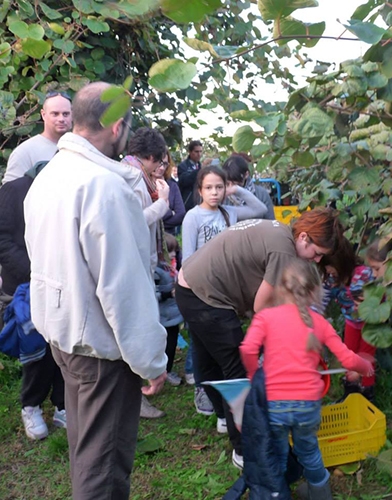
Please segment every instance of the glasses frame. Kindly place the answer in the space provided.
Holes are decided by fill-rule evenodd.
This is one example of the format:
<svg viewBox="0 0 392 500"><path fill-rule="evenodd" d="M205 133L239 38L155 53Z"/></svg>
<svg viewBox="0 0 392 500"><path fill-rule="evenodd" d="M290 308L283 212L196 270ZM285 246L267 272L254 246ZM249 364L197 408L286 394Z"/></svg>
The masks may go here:
<svg viewBox="0 0 392 500"><path fill-rule="evenodd" d="M72 98L71 97L68 93L61 91L48 91L45 96L45 100L49 99L53 97L60 96L72 102Z"/></svg>

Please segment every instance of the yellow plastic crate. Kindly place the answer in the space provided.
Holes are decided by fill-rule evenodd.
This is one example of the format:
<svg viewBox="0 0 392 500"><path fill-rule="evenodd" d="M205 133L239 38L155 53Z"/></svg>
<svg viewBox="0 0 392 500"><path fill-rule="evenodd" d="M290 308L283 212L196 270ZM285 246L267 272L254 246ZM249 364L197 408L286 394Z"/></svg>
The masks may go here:
<svg viewBox="0 0 392 500"><path fill-rule="evenodd" d="M384 414L360 394L350 394L344 402L322 407L322 420L318 435L318 440L324 463L326 467L344 464L364 459L370 454L376 455L384 444L386 440L386 418Z"/></svg>

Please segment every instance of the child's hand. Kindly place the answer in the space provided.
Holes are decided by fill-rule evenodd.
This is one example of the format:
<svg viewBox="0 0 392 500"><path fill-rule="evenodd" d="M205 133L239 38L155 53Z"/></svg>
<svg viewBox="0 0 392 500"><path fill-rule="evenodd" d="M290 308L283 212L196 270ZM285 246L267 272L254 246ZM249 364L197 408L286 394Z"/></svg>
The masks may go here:
<svg viewBox="0 0 392 500"><path fill-rule="evenodd" d="M361 376L358 372L352 371L347 371L345 376L348 381L351 382L358 382Z"/></svg>
<svg viewBox="0 0 392 500"><path fill-rule="evenodd" d="M229 196L236 193L237 189L238 186L235 184L231 182L227 182L226 187L226 196Z"/></svg>

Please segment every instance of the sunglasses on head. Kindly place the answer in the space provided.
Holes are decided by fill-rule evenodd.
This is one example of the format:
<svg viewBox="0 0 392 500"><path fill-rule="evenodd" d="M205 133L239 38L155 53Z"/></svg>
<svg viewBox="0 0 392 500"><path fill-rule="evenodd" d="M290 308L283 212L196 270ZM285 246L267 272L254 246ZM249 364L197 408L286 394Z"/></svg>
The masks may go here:
<svg viewBox="0 0 392 500"><path fill-rule="evenodd" d="M45 100L53 97L60 96L72 102L71 96L65 92L59 91L51 91L47 93L45 97Z"/></svg>

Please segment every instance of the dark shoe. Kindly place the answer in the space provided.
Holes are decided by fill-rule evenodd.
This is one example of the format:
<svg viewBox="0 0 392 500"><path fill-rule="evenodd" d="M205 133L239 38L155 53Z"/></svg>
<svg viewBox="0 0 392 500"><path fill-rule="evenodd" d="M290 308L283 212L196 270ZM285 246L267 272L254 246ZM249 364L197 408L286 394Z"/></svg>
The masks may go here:
<svg viewBox="0 0 392 500"><path fill-rule="evenodd" d="M367 386L362 388L362 394L366 399L372 403L374 403L375 394L375 390L374 385L372 386Z"/></svg>
<svg viewBox="0 0 392 500"><path fill-rule="evenodd" d="M308 484L308 500L333 500L329 479L328 482L322 486L316 486L309 483Z"/></svg>
<svg viewBox="0 0 392 500"><path fill-rule="evenodd" d="M356 393L360 393L362 392L361 387L357 382L352 382L348 381L344 376L342 380L344 391L344 393L342 397L335 402L339 403L343 402L346 399L349 394Z"/></svg>

